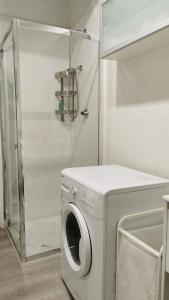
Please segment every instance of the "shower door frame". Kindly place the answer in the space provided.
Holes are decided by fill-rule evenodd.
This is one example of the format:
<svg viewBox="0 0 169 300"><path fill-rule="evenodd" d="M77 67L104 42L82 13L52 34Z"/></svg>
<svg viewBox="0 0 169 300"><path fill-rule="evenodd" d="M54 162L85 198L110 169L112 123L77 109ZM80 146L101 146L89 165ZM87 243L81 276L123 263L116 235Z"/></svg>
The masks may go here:
<svg viewBox="0 0 169 300"><path fill-rule="evenodd" d="M15 91L14 99L15 103L14 103L16 115L16 121L17 155L17 172L18 180L19 214L19 224L20 222L19 231L19 235L20 245L19 250L10 232L9 226L8 226L6 218L6 212L8 203L7 194L7 176L6 172L7 158L4 142L5 122L3 115L4 110L2 98L1 101L1 132L2 140L1 138L2 148L3 174L3 183L4 189L3 193L4 199L4 211L5 227L12 243L13 243L21 261L24 262L26 261L26 254L25 231L25 221L24 198L24 184L22 156L22 147L21 143L22 133L22 126L21 109L20 88L19 90L20 85L19 68L19 50L18 31L19 19L13 19L4 37L0 46L1 50L1 65L3 76L1 90L1 97L5 98L4 84L3 79L4 81L3 60L3 48L6 41L12 33L13 45L14 81Z"/></svg>
<svg viewBox="0 0 169 300"><path fill-rule="evenodd" d="M20 258L21 262L31 261L35 259L45 257L57 253L61 249L55 249L41 253L28 257L26 255L26 242L25 219L25 210L24 187L23 160L22 151L22 121L21 98L20 71L19 52L19 26L21 26L32 30L36 30L64 35L69 37L74 34L80 37L91 40L98 41L95 37L91 37L91 35L82 31L73 30L60 27L33 22L19 19L13 19L0 45L0 50L3 50L4 43L12 32L13 44L13 51L14 69L15 91L15 105L16 113L17 147L17 158L18 180L19 202L20 233L20 252L18 249L11 235L7 223L6 228L11 240L15 247ZM5 213L7 204L7 190L6 179L7 181L6 172L6 163L7 159L3 139L1 139L2 147L3 172L4 198L4 218L6 219ZM3 138L4 128L3 107L2 98L0 102L1 110L1 135ZM2 85L1 92L1 97L5 97L4 88ZM70 49L69 50L69 61L71 65ZM98 146L98 165L99 163L99 144ZM98 144L99 142L99 125L98 127ZM3 53L1 53L1 64L3 57ZM99 120L99 110L98 112L98 122ZM98 100L98 106L100 101Z"/></svg>
<svg viewBox="0 0 169 300"><path fill-rule="evenodd" d="M2 64L3 56L3 47L10 34L12 33L13 45L14 72L15 86L15 107L16 113L17 147L17 157L18 181L19 203L19 214L20 228L19 232L20 240L20 249L16 246L14 239L13 239L8 226L6 218L6 209L8 204L7 201L7 185L6 183L7 179L6 170L6 166L7 158L3 138L1 139L2 147L3 173L3 177L4 193L3 192L4 200L4 210L5 226L10 239L14 245L16 250L19 257L22 262L26 262L35 259L47 256L51 254L57 253L58 249L56 249L28 257L26 255L26 242L25 219L25 210L24 187L23 160L22 151L22 146L21 142L22 138L22 119L21 100L20 77L19 52L19 33L18 35L19 25L33 30L37 30L59 34L63 35L64 34L68 36L70 35L70 30L53 26L40 24L32 22L22 20L18 19L13 19L4 37L0 46L1 50L1 66L3 69L3 62ZM5 127L3 115L3 105L1 99L0 103L1 107L1 136L4 137L4 129ZM4 87L2 83L1 97L5 97Z"/></svg>

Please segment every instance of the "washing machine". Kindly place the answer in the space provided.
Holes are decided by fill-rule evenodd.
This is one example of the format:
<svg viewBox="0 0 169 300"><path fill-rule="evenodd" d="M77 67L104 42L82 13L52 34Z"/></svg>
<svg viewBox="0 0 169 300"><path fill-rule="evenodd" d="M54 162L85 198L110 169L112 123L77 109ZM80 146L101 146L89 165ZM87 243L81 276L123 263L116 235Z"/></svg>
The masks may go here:
<svg viewBox="0 0 169 300"><path fill-rule="evenodd" d="M123 216L152 209L160 208L163 204L162 199L162 195L169 194L169 182L168 180L116 165L110 165L108 166L100 166L73 168L62 170L62 177L61 191L62 201L62 238L61 261L61 272L63 280L75 300L116 300L116 243L117 225L119 221Z"/></svg>

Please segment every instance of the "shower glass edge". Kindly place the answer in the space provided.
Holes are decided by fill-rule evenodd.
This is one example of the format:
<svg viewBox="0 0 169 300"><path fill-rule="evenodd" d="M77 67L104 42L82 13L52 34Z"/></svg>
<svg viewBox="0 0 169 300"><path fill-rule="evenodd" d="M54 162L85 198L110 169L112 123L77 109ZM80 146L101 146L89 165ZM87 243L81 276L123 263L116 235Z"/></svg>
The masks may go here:
<svg viewBox="0 0 169 300"><path fill-rule="evenodd" d="M17 65L16 67L17 49L15 40L16 28L16 20L13 20L10 25L1 43L1 135L3 168L4 200L4 207L5 223L7 232L14 245L19 256L22 261L25 261L23 242L24 244L22 225L25 223L20 219L21 211L21 202L23 203L21 198L22 194L21 183L21 172L19 175L19 170L20 166L19 161L19 149L20 147L18 129L18 91L16 86L17 82L16 83Z"/></svg>

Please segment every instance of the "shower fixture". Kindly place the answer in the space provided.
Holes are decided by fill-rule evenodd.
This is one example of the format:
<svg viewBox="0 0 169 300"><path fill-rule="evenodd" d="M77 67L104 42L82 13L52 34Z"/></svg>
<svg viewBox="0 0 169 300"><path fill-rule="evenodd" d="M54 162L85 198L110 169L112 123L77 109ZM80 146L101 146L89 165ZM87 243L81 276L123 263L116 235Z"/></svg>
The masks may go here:
<svg viewBox="0 0 169 300"><path fill-rule="evenodd" d="M83 68L82 65L81 65L76 68L70 68L63 71L57 72L55 74L55 78L60 81L60 90L55 92L55 95L59 102L59 109L58 109L54 112L61 117L61 121L65 121L65 115L69 115L71 120L72 121L73 121L77 118L79 107L78 83L78 72L81 72Z"/></svg>

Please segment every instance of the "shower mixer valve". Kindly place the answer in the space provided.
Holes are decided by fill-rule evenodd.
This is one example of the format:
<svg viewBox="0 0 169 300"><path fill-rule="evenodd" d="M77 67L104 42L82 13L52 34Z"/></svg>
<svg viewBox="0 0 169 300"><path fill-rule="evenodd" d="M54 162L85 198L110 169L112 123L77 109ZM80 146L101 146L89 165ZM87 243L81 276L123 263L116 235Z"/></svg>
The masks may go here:
<svg viewBox="0 0 169 300"><path fill-rule="evenodd" d="M81 111L81 115L87 118L89 116L89 112L87 108L85 109L83 110L85 111Z"/></svg>

